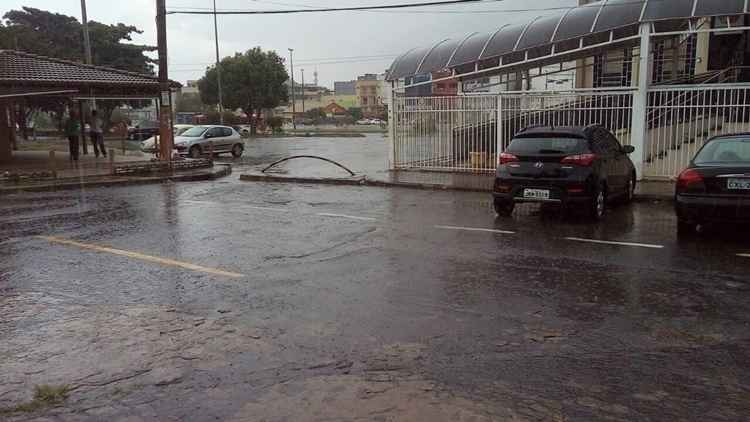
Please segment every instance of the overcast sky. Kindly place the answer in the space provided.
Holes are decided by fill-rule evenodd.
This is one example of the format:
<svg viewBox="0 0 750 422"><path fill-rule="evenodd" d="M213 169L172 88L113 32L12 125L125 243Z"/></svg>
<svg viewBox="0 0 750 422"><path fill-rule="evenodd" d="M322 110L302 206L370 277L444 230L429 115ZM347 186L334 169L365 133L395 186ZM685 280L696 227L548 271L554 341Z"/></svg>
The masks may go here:
<svg viewBox="0 0 750 422"><path fill-rule="evenodd" d="M395 56L414 47L431 44L445 38L460 37L475 31L492 31L506 23L523 22L535 16L555 13L548 11L520 12L493 12L506 10L551 8L576 5L576 0L501 0L469 5L451 5L394 12L347 12L274 15L219 16L220 54L225 56L257 46L274 50L288 58L288 48L294 48L295 79L299 80L301 67L305 69L305 82L312 82L314 72L317 68L320 85L332 87L334 80L350 80L363 73L380 73L389 67ZM211 15L168 15L168 40L171 78L182 82L202 76L207 65L214 61L213 21ZM156 45L155 0L88 0L88 19L109 23L123 23L135 25L144 31L134 42ZM268 10L394 4L401 4L405 1L379 0L217 0L217 9ZM1 12L28 6L80 17L80 0L2 0ZM212 0L167 0L167 10L212 7ZM427 0L408 0L415 3Z"/></svg>

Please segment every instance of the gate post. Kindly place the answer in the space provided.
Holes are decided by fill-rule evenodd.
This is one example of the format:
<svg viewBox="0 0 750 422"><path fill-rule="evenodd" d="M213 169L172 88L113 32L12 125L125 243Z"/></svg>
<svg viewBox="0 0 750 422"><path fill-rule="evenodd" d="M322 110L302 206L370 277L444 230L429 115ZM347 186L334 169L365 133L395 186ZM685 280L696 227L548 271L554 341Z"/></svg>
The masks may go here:
<svg viewBox="0 0 750 422"><path fill-rule="evenodd" d="M388 122L389 126L388 141L388 166L390 170L395 170L395 160L396 132L395 91L395 81L391 81L390 87L391 91L388 100Z"/></svg>
<svg viewBox="0 0 750 422"><path fill-rule="evenodd" d="M497 96L496 125L496 148L495 161L494 165L497 166L499 159L500 154L502 151L502 136L503 132L502 117L502 97L499 92Z"/></svg>
<svg viewBox="0 0 750 422"><path fill-rule="evenodd" d="M648 99L648 94L652 70L650 52L650 43L651 23L642 23L639 28L640 40L640 46L637 85L637 89L633 95L633 99L631 132L631 144L635 149L631 156L631 159L635 165L637 180L642 180L644 167L644 158L646 154L646 140L648 129L647 115Z"/></svg>

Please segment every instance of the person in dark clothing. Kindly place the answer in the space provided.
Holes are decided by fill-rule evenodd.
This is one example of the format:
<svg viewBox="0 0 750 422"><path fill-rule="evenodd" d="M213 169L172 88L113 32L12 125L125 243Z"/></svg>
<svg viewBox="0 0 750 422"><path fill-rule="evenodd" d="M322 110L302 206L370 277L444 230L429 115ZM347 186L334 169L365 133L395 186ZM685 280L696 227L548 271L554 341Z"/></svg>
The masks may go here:
<svg viewBox="0 0 750 422"><path fill-rule="evenodd" d="M69 154L71 162L77 162L79 158L79 144L80 124L76 110L71 110L65 125L65 134L69 141Z"/></svg>

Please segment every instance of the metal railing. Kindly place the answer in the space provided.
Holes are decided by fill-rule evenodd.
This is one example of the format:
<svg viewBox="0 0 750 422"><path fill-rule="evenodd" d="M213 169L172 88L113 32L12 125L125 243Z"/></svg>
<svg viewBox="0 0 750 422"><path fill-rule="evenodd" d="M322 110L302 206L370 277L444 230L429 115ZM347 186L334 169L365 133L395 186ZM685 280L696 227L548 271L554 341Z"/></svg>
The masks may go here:
<svg viewBox="0 0 750 422"><path fill-rule="evenodd" d="M497 154L503 151L514 135L527 126L536 125L563 126L567 125L582 126L596 123L604 125L615 133L623 144L630 144L633 96L631 89L617 90L595 90L562 92L544 91L504 92L498 95L479 95L444 97L394 97L394 114L393 167L397 169L449 171L494 172Z"/></svg>
<svg viewBox="0 0 750 422"><path fill-rule="evenodd" d="M647 131L644 143L644 176L654 178L668 178L676 175L687 165L698 150L707 140L716 135L750 131L750 85L700 85L698 86L666 87L655 87L649 90L647 110Z"/></svg>

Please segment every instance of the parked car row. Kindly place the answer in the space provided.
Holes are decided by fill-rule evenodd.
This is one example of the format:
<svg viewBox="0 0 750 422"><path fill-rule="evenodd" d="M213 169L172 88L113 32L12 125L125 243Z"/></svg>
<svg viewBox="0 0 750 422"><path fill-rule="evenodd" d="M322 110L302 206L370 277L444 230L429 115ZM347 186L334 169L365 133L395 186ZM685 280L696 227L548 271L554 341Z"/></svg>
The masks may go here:
<svg viewBox="0 0 750 422"><path fill-rule="evenodd" d="M598 124L585 127L561 127L539 126L526 128L516 135L503 153L499 154L493 194L495 212L502 217L511 215L517 203L528 202L555 204L566 210L584 211L592 220L600 220L606 216L607 204L617 201L625 204L633 200L636 184L636 170L629 156L634 150L633 146L622 145L610 131ZM734 134L715 137L707 141L697 153L686 170L679 175L676 183L675 204L679 233L693 233L710 223L721 221L750 222L750 134Z"/></svg>

